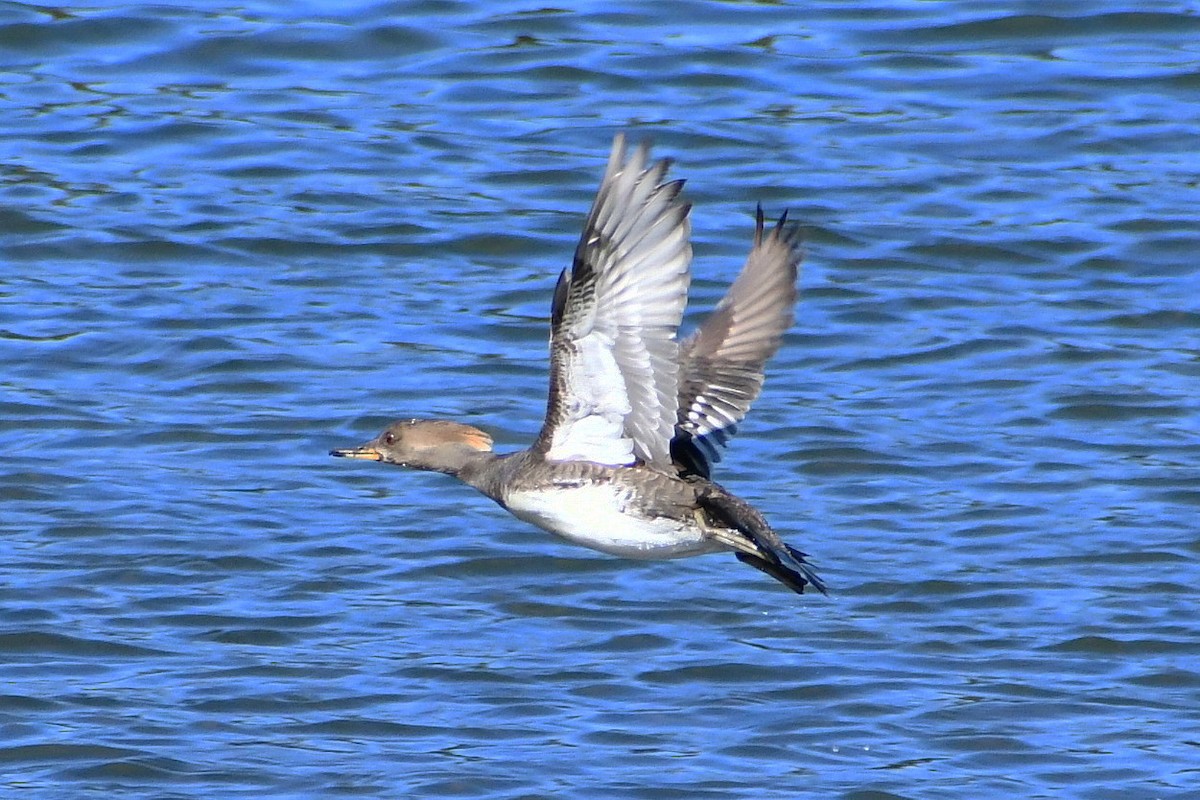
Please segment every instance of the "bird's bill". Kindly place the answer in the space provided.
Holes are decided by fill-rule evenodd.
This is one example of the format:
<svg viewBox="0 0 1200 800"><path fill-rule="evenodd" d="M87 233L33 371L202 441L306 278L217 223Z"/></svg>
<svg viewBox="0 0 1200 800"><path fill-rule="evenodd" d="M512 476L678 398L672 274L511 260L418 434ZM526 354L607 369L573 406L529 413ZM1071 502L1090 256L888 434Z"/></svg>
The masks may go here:
<svg viewBox="0 0 1200 800"><path fill-rule="evenodd" d="M346 449L334 449L329 452L330 456L339 457L379 461L383 460L383 456L378 449L370 445L364 445L359 447Z"/></svg>

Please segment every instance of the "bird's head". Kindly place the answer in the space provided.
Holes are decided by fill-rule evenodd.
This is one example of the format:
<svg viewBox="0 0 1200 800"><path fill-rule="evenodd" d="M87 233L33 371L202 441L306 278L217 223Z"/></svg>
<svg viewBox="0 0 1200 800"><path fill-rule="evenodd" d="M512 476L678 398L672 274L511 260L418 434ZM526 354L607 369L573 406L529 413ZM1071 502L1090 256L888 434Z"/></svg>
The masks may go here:
<svg viewBox="0 0 1200 800"><path fill-rule="evenodd" d="M410 468L455 474L475 455L492 452L492 438L486 433L472 426L447 420L426 420L410 419L393 422L380 435L358 447L330 450L332 456L380 461Z"/></svg>

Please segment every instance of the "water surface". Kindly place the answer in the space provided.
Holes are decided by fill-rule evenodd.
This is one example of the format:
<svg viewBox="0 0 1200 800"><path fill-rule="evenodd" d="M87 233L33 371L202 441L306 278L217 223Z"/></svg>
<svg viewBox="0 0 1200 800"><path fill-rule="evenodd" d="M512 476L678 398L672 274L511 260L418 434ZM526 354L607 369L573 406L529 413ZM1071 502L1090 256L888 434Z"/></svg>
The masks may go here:
<svg viewBox="0 0 1200 800"><path fill-rule="evenodd" d="M1194 795L1200 758L1200 567L1200 306L1197 133L1200 128L1200 18L1185 4L673 2L569 7L449 3L7 6L0 14L0 604L0 786L15 796L623 798L1180 798ZM717 475L816 560L834 597L800 597L726 557L642 565L559 544L442 477L328 459L398 416L452 415L492 431L502 449L526 445L544 410L547 307L618 129L654 139L695 203L694 323L737 271L751 238L755 202L805 222L802 308L758 403Z"/></svg>

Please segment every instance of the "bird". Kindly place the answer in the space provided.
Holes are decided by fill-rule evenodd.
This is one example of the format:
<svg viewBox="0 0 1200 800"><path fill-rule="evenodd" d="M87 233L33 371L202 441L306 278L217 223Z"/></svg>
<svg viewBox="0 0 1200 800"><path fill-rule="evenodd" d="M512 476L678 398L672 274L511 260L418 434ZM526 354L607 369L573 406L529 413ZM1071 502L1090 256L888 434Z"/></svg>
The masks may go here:
<svg viewBox="0 0 1200 800"><path fill-rule="evenodd" d="M651 162L649 141L629 150L624 133L618 133L571 264L559 276L551 303L549 389L544 423L530 448L506 454L494 453L492 437L478 427L447 419L400 419L362 446L330 450L330 455L447 474L478 490L519 519L576 544L623 558L659 560L727 551L801 595L807 586L829 594L805 553L786 543L755 507L711 479L723 448L762 390L765 367L793 322L801 248L800 227L788 222L786 210L768 229L761 204L757 208L753 243L744 266L721 301L688 338L678 339L691 277L690 204L681 197L684 180L668 180L670 158Z"/></svg>

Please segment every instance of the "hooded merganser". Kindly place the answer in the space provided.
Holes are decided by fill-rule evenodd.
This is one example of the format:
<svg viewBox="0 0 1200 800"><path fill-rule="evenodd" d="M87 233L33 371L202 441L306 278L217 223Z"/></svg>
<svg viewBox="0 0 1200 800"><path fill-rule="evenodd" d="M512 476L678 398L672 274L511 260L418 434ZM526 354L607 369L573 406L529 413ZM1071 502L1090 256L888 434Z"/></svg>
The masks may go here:
<svg viewBox="0 0 1200 800"><path fill-rule="evenodd" d="M800 234L784 215L766 232L762 207L758 207L754 243L745 266L720 303L688 339L676 341L690 283L690 205L679 198L683 180L666 181L667 159L648 166L649 144L642 143L629 158L624 137L618 134L571 266L558 277L551 312L550 396L541 433L529 449L502 455L492 452L492 437L475 427L448 420L400 420L360 447L330 451L333 456L366 459L452 475L491 498L515 516L578 544L629 559L671 559L725 550L800 593L809 585L826 594L826 588L801 552L783 541L757 510L710 479L712 464L762 388L764 367L793 321Z"/></svg>

